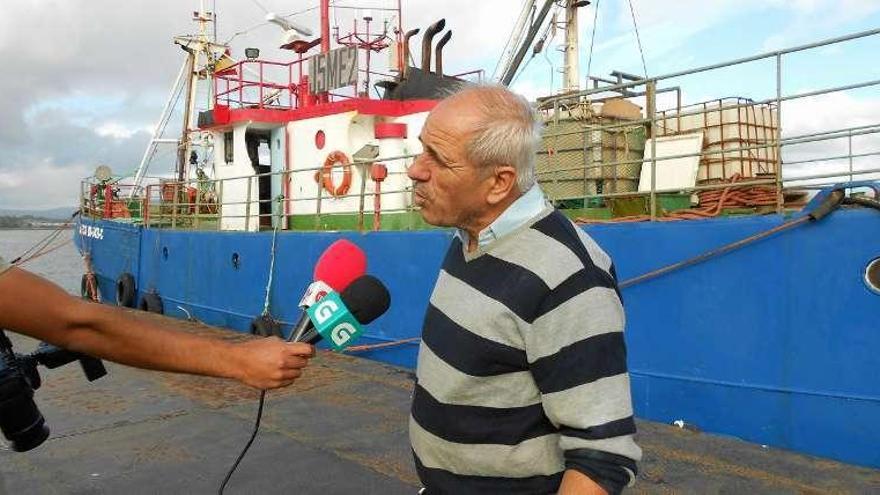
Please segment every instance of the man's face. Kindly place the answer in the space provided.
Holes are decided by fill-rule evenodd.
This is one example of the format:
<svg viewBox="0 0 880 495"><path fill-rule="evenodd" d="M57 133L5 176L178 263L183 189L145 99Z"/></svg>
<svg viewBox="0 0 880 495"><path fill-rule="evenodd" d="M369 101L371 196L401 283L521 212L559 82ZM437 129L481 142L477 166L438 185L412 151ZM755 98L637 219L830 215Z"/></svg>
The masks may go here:
<svg viewBox="0 0 880 495"><path fill-rule="evenodd" d="M441 102L429 115L420 135L423 151L408 169L408 175L415 183L414 203L421 208L421 215L427 223L437 226L466 228L485 208L488 178L476 165L467 160L466 151L477 117L472 106L468 108L468 98L459 97Z"/></svg>

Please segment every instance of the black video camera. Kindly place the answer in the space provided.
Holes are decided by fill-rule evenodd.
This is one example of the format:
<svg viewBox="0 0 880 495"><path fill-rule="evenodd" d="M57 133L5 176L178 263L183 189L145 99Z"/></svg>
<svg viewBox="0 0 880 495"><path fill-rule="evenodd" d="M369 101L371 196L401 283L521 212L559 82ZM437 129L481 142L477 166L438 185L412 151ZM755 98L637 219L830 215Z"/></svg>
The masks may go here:
<svg viewBox="0 0 880 495"><path fill-rule="evenodd" d="M56 368L78 360L88 381L93 381L107 374L101 360L54 346L44 342L39 345L36 351L29 355L14 354L11 342L4 332L0 329L0 430L8 441L12 450L19 452L31 450L44 442L49 435L49 430L42 415L33 399L34 391L41 386L41 379L37 369L38 363L50 369Z"/></svg>

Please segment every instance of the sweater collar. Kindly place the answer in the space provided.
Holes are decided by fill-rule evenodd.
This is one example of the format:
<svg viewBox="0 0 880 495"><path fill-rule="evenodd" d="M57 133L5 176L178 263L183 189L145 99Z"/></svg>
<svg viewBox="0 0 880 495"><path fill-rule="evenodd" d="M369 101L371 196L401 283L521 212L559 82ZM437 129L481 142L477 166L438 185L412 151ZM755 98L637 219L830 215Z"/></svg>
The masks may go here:
<svg viewBox="0 0 880 495"><path fill-rule="evenodd" d="M518 198L497 218L486 228L478 234L478 246L482 248L515 230L543 211L548 205L545 195L536 182L525 194ZM455 235L466 247L468 243L468 232L456 228Z"/></svg>

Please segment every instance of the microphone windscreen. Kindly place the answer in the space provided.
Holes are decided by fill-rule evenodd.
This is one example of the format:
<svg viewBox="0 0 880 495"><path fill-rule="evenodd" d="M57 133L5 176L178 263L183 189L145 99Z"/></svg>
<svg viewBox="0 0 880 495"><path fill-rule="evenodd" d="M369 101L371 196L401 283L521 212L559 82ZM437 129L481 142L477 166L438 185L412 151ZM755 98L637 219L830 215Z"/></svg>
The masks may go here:
<svg viewBox="0 0 880 495"><path fill-rule="evenodd" d="M353 281L340 295L341 299L349 310L361 324L368 324L386 312L390 305L390 294L382 282L372 275L364 275Z"/></svg>
<svg viewBox="0 0 880 495"><path fill-rule="evenodd" d="M343 238L332 243L322 254L315 266L314 273L314 280L322 281L340 293L354 280L366 273L366 257L363 251L353 243Z"/></svg>

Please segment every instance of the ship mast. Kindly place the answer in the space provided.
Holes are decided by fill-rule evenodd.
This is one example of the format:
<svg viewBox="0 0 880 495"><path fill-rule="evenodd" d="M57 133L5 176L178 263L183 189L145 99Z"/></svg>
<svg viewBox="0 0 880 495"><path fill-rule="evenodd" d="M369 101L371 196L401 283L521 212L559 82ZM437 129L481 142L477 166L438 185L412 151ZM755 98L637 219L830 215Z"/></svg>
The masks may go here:
<svg viewBox="0 0 880 495"><path fill-rule="evenodd" d="M200 10L193 13L193 20L198 23L198 33L194 35L178 36L174 38L174 43L180 46L187 54L173 86L161 115L134 177L134 187L131 188L130 197L134 197L139 191L151 160L160 145L173 144L177 146L176 178L181 181L186 179L189 152L193 143L190 135L194 132L192 122L195 111L195 103L199 77L206 77L210 83L213 78L212 65L223 56L227 47L215 42L210 38L216 36L216 27L209 38L208 24L215 22L214 13L205 10L205 0L200 0ZM176 106L177 95L184 95L185 101L182 131L180 139L161 138ZM213 84L207 84L208 89L207 102L211 107Z"/></svg>
<svg viewBox="0 0 880 495"><path fill-rule="evenodd" d="M187 68L189 72L185 90L186 97L182 127L182 133L178 149L177 172L178 181L186 181L188 174L188 159L192 145L193 119L195 112L196 94L200 77L204 76L208 81L208 98L209 106L212 99L210 93L212 87L211 80L213 76L210 67L223 52L225 46L215 44L209 35L209 24L214 21L214 13L206 11L205 0L200 0L200 6L199 11L193 13L193 19L198 25L198 33L193 36L176 37L175 42L187 52Z"/></svg>
<svg viewBox="0 0 880 495"><path fill-rule="evenodd" d="M194 81L195 55L192 51L187 50L187 58L185 66L188 76L185 83L185 92L187 96L182 122L182 131L178 146L178 156L176 168L176 176L178 181L184 181L186 177L186 170L189 141L190 123L194 104L193 91L196 87L196 82Z"/></svg>
<svg viewBox="0 0 880 495"><path fill-rule="evenodd" d="M563 92L573 92L580 90L579 77L579 60L578 56L579 48L577 12L578 8L590 3L578 0L566 0L565 7L565 44L563 48L564 54L563 81Z"/></svg>

